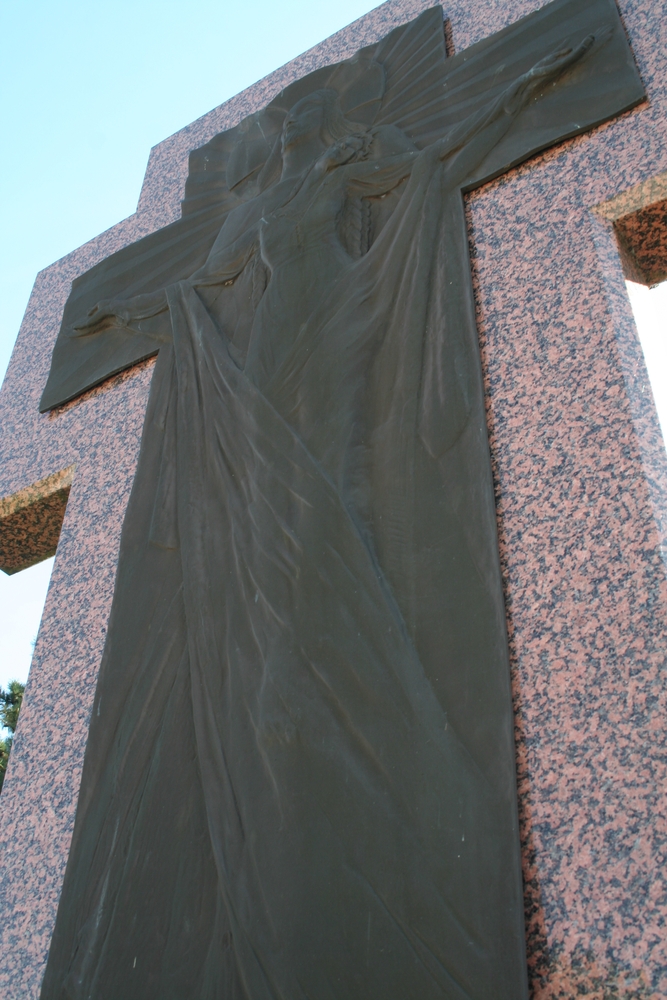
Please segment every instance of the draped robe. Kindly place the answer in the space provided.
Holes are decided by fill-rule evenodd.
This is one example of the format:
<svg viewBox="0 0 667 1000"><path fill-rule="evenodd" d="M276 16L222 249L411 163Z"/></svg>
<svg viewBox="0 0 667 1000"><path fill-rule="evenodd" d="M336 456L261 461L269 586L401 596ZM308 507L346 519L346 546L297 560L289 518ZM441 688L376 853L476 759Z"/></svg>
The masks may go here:
<svg viewBox="0 0 667 1000"><path fill-rule="evenodd" d="M320 288L307 309L284 298L275 261L251 334L267 345L276 335L280 350L251 353L245 369L210 299L189 280L173 281L166 289L168 307L149 334L160 344L135 481L124 524L111 619L94 703L73 841L42 994L43 1000L184 1000L516 999L527 995L510 684L491 479L460 184L447 186L441 161L427 149L403 175L393 212L368 252ZM282 225L279 246L299 245L303 260L327 236L312 213L266 219L266 240ZM349 179L373 198L399 184L395 159Z"/></svg>

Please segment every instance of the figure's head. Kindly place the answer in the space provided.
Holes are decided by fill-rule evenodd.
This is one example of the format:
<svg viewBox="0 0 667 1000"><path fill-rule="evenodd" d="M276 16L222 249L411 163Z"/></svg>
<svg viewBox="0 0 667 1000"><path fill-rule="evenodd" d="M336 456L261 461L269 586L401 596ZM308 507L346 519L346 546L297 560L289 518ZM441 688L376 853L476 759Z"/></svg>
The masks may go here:
<svg viewBox="0 0 667 1000"><path fill-rule="evenodd" d="M313 92L300 100L291 109L284 121L282 136L282 145L284 150L305 140L317 137L321 138L327 146L347 136L367 132L366 127L348 120L342 112L337 92L329 88L324 88Z"/></svg>

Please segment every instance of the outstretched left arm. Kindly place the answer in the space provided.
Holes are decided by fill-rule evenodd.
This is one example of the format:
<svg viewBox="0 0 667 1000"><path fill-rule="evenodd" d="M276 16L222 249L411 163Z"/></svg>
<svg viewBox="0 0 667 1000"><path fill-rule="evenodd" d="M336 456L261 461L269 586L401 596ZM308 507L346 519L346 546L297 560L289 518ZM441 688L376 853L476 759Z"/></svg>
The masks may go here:
<svg viewBox="0 0 667 1000"><path fill-rule="evenodd" d="M504 136L522 109L528 104L536 89L558 76L585 56L596 42L596 35L588 34L577 47L560 50L539 61L530 70L519 77L493 101L459 124L430 148L446 161L445 176L447 186L452 188L464 183L466 179Z"/></svg>

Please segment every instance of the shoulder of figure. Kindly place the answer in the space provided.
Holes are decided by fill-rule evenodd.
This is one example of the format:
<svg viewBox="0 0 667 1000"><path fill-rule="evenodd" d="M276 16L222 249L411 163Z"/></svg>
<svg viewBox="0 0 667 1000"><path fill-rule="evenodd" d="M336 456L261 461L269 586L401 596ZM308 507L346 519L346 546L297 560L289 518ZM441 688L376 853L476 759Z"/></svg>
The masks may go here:
<svg viewBox="0 0 667 1000"><path fill-rule="evenodd" d="M378 126L371 129L372 140L369 152L369 158L374 159L409 152L417 151L417 147L401 129L394 125L388 124Z"/></svg>

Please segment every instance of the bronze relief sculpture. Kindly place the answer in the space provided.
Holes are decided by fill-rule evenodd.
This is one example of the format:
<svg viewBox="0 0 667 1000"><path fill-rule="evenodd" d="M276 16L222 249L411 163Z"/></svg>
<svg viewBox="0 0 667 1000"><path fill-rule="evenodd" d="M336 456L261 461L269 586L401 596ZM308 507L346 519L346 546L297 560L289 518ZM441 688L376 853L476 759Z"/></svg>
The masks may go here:
<svg viewBox="0 0 667 1000"><path fill-rule="evenodd" d="M123 533L113 608L92 718L72 847L42 994L43 1000L141 998L215 1000L516 999L527 996L511 699L492 489L461 192L555 143L638 103L643 91L613 2L556 2L453 59L445 59L442 8L436 7L339 66L322 69L289 87L265 109L193 154L182 221L113 256L74 283L42 407L56 406L125 366L158 351L139 465Z"/></svg>

